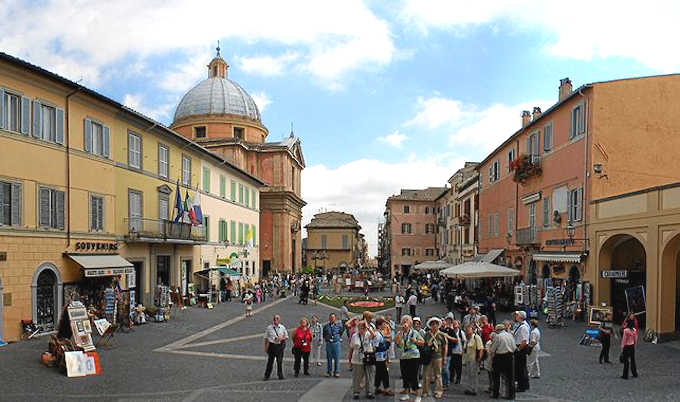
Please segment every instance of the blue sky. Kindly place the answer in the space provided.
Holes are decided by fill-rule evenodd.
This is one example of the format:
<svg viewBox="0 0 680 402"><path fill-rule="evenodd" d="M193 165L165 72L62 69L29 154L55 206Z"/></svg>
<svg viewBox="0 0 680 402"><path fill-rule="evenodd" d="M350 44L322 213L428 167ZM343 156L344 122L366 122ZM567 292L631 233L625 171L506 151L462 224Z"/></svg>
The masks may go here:
<svg viewBox="0 0 680 402"><path fill-rule="evenodd" d="M223 57L230 63L229 78L241 84L258 103L272 142L289 133L291 121L303 144L307 167L303 174L303 197L308 201L303 224L322 209L336 209L355 214L363 226L373 255L376 245L376 229L387 196L403 189L443 184L464 161L478 161L519 127L521 111L535 106L548 107L556 101L559 78L570 77L575 86L594 81L679 71L680 54L671 51L679 34L680 8L673 1L648 2L643 9L618 2L534 2L515 0L479 4L455 1L425 0L379 2L354 0L339 2L311 1L220 1L210 2L121 0L110 4L86 0L48 0L37 2L3 1L0 20L15 22L0 26L0 49L80 82L169 125L176 105L185 92L206 77L206 65L214 55L215 42L220 39Z"/></svg>

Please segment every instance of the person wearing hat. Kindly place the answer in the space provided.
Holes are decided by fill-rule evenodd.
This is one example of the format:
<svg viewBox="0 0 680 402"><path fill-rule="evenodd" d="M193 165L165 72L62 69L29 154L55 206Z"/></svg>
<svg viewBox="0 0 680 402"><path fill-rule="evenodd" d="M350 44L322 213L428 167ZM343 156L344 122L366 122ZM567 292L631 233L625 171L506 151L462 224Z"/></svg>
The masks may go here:
<svg viewBox="0 0 680 402"><path fill-rule="evenodd" d="M431 354L429 362L428 361L424 368L423 391L423 397L429 394L431 380L434 380L435 386L434 398L441 399L443 395L443 387L441 375L443 358L447 353L448 342L446 337L443 333L439 331L441 324L441 320L437 317L432 317L427 322L427 327L431 329L425 336L425 345L431 347Z"/></svg>
<svg viewBox="0 0 680 402"><path fill-rule="evenodd" d="M529 325L526 321L526 311L516 311L514 314L514 319L517 325L513 333L516 346L515 357L515 375L517 383L517 392L523 392L530 389L529 381L527 363L527 357L529 350L530 334L531 330Z"/></svg>
<svg viewBox="0 0 680 402"><path fill-rule="evenodd" d="M515 391L513 373L513 354L516 348L514 337L506 330L506 326L502 324L498 324L495 328L496 334L493 338L489 348L489 352L492 356L493 377L492 392L491 397L495 399L499 398L500 385L501 376L504 377L507 388L506 399L515 399Z"/></svg>
<svg viewBox="0 0 680 402"><path fill-rule="evenodd" d="M418 363L420 359L419 347L422 347L425 343L419 331L417 331L412 327L413 321L409 315L406 315L401 318L401 325L395 337L395 341L401 351L400 365L402 373L402 378L404 391L401 392L400 400L404 401L410 399L409 393L412 392L416 395L415 401L420 402L421 398L419 393L418 374Z"/></svg>
<svg viewBox="0 0 680 402"><path fill-rule="evenodd" d="M464 328L470 325L476 325L479 318L480 317L477 311L477 307L475 306L470 306L469 311L468 309L468 314L463 317L462 324L463 328Z"/></svg>
<svg viewBox="0 0 680 402"><path fill-rule="evenodd" d="M463 363L465 374L465 382L466 384L465 395L477 395L477 392L479 380L479 369L483 354L484 346L481 337L475 333L473 325L469 325L465 327L465 331L468 341L464 348Z"/></svg>

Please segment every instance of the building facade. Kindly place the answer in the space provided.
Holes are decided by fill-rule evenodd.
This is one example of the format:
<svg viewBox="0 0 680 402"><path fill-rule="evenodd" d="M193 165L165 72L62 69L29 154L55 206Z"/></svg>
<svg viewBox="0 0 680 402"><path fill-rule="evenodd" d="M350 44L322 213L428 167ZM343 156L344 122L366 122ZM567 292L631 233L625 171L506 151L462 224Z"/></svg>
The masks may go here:
<svg viewBox="0 0 680 402"><path fill-rule="evenodd" d="M343 269L360 267L365 261L365 242L360 232L361 227L353 215L336 211L316 213L310 223L305 226L307 232L305 258L309 267L327 269L341 268Z"/></svg>
<svg viewBox="0 0 680 402"><path fill-rule="evenodd" d="M26 62L0 52L0 205L2 209L0 220L0 315L0 339L13 340L20 338L21 320L29 319L49 329L55 326L62 308L79 288L118 278L131 300L151 304L158 284L186 290L186 283L194 281L194 274L206 263L212 265L217 255L249 252L250 257L239 257L239 262L250 259L252 267L258 256L257 246L227 247L211 234L213 220L230 219L248 226L254 234L260 224L257 207L221 198L213 187L205 183L219 177L247 184L257 195L262 184L260 180L156 122L102 95ZM179 189L182 201L199 202L205 214L203 222L189 223L188 218L174 222L176 196ZM257 275L258 267L251 274Z"/></svg>
<svg viewBox="0 0 680 402"><path fill-rule="evenodd" d="M447 222L450 233L450 245L447 262L457 264L472 260L477 253L478 227L478 207L479 203L478 190L478 175L476 170L477 162L466 162L464 167L458 170L448 181L453 193L453 206L451 215Z"/></svg>
<svg viewBox="0 0 680 402"><path fill-rule="evenodd" d="M265 142L269 131L262 123L257 105L241 86L228 78L228 64L220 55L218 47L216 57L208 64L208 77L185 94L177 107L171 129L196 142L250 174L259 178L268 185L259 192L260 225L261 229L260 265L264 275L274 271L295 272L301 268L302 256L301 222L302 208L305 204L301 197L301 173L305 166L300 140L291 132L289 137L279 142ZM238 192L240 198L241 191L240 186Z"/></svg>
<svg viewBox="0 0 680 402"><path fill-rule="evenodd" d="M591 83L574 90L568 78L560 81L558 102L543 113L539 108L522 112L522 127L480 163L480 253L487 253L494 249L504 249L507 263L522 270L526 281L536 282L542 279L561 279L573 284L588 278L594 281L588 260L593 258L594 239L587 229L593 220L591 202L651 187L673 183L677 179L667 173L675 170L678 162L668 150L680 145L680 139L675 135L680 127L680 117L675 113L680 105L680 100L670 95L680 89L680 75L665 75Z"/></svg>
<svg viewBox="0 0 680 402"><path fill-rule="evenodd" d="M437 259L436 214L436 200L445 192L449 190L445 187L429 187L421 190L401 190L400 194L389 197L386 203L384 234L382 240L389 248L389 254L390 274L410 275L414 265L420 262Z"/></svg>

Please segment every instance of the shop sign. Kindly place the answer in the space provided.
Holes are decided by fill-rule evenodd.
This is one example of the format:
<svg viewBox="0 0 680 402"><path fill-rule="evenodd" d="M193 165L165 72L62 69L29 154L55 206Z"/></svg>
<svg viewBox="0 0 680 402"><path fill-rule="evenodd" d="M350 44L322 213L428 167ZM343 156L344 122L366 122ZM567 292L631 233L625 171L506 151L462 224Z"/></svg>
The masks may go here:
<svg viewBox="0 0 680 402"><path fill-rule="evenodd" d="M94 269L85 269L85 277L94 277L115 276L125 274L134 274L135 272L134 267L128 267L124 268L116 268Z"/></svg>
<svg viewBox="0 0 680 402"><path fill-rule="evenodd" d="M75 251L89 251L87 252L94 251L118 251L118 246L117 242L77 242L75 245Z"/></svg>
<svg viewBox="0 0 680 402"><path fill-rule="evenodd" d="M230 262L230 258L226 257L228 258L217 258L216 263L219 266L228 266Z"/></svg>
<svg viewBox="0 0 680 402"><path fill-rule="evenodd" d="M545 241L545 245L548 246L556 246L563 247L571 245L574 245L574 239L570 239L568 238L566 239L548 239Z"/></svg>
<svg viewBox="0 0 680 402"><path fill-rule="evenodd" d="M626 270L604 270L606 271L601 271L601 277L604 278L627 278L628 276L628 271Z"/></svg>

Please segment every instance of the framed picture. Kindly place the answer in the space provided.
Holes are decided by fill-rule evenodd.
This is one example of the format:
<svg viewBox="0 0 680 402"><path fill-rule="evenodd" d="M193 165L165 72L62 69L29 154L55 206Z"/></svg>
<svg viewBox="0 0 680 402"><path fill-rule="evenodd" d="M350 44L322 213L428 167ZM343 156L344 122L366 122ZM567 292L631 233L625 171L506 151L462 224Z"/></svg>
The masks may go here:
<svg viewBox="0 0 680 402"><path fill-rule="evenodd" d="M589 318L589 325L599 325L604 322L613 322L613 312L611 307L591 307Z"/></svg>
<svg viewBox="0 0 680 402"><path fill-rule="evenodd" d="M642 314L646 312L646 304L644 286L637 286L625 290L626 299L628 311L636 315Z"/></svg>

